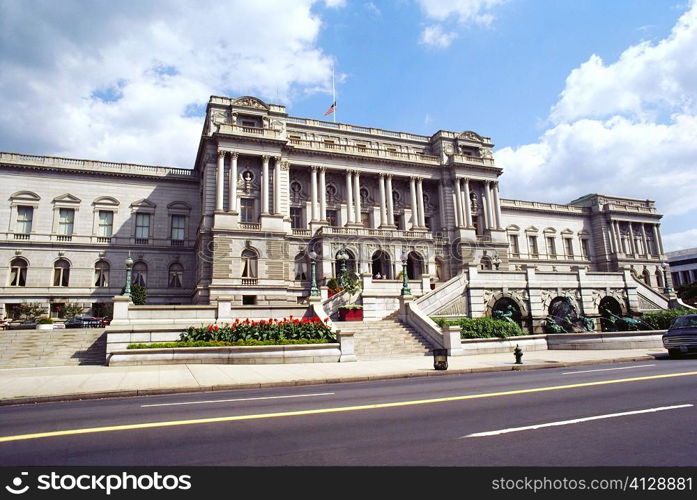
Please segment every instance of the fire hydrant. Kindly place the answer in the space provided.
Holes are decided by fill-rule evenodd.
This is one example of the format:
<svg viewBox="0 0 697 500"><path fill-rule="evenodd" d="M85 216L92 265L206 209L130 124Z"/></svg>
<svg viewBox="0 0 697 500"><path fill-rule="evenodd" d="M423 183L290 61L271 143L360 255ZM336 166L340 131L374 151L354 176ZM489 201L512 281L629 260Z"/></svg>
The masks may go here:
<svg viewBox="0 0 697 500"><path fill-rule="evenodd" d="M522 360L523 352L519 345L516 345L514 352L515 360L516 358L515 364L523 364Z"/></svg>

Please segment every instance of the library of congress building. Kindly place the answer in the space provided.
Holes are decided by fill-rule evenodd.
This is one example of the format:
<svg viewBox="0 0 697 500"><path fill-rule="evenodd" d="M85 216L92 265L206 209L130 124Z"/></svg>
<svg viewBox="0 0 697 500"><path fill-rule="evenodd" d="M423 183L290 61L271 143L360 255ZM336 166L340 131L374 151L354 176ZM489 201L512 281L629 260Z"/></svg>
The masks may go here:
<svg viewBox="0 0 697 500"><path fill-rule="evenodd" d="M308 302L314 273L322 298L327 298L327 285L344 266L365 282L363 302L367 319L390 315L406 282L416 298L441 295L438 300L424 301L423 308L433 315L489 315L497 300L509 299L532 319L544 317L555 296L566 296L587 316L597 315L600 302L609 297L618 313L665 308L668 295L659 214L652 200L591 193L565 204L509 199L499 189L500 170L494 161L492 140L473 131L438 131L430 136L289 116L284 106L266 103L256 97L212 97L209 101L195 162L189 169L0 152L0 174L3 192L0 209L0 314L10 317L21 302L40 302L56 317L65 303L82 303L85 313L94 312L124 290L127 256L132 258L132 282L147 287L148 304L210 305L223 298L235 306L275 308ZM457 281L453 294L445 290Z"/></svg>

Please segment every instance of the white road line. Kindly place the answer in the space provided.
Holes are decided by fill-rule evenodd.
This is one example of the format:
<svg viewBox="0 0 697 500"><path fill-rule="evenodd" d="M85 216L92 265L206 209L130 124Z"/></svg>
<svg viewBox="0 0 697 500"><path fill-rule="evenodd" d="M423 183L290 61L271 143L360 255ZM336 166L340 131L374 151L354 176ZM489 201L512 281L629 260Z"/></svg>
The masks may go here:
<svg viewBox="0 0 697 500"><path fill-rule="evenodd" d="M230 402L253 401L261 400L282 399L292 398L311 397L333 395L336 393L330 392L324 393L304 394L296 395L274 396L265 397L243 398L234 399L214 400L193 401L185 402L151 404L141 405L141 408L150 407L185 405L200 404L217 403Z"/></svg>
<svg viewBox="0 0 697 500"><path fill-rule="evenodd" d="M530 430L534 430L542 428L574 424L596 420L620 417L648 413L693 407L692 403L691 404L679 405L653 408L642 410L633 411L601 415L575 419L534 425L521 427L504 429L492 431L469 434L459 438L483 437L494 436L509 433Z"/></svg>
<svg viewBox="0 0 697 500"><path fill-rule="evenodd" d="M608 371L619 370L623 370L644 367L651 367L656 365L654 364L649 364L645 365L640 365L625 367L610 368L602 369L596 369L577 371L567 372L563 372L564 375L571 374L585 373L596 372Z"/></svg>

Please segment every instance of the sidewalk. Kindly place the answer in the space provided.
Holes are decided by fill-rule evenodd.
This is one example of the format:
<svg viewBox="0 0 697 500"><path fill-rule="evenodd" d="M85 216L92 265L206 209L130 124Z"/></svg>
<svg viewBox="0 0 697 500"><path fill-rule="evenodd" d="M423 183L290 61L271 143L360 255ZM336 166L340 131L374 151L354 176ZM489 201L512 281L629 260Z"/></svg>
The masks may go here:
<svg viewBox="0 0 697 500"><path fill-rule="evenodd" d="M513 353L486 354L450 357L447 371L438 371L433 368L433 357L425 356L339 363L256 365L230 365L198 364L111 367L103 366L88 366L0 369L0 405L82 399L252 388L288 386L426 376L437 376L466 373L548 368L629 361L650 360L665 356L665 350L653 348L620 350L553 350L524 352L523 365L515 365Z"/></svg>

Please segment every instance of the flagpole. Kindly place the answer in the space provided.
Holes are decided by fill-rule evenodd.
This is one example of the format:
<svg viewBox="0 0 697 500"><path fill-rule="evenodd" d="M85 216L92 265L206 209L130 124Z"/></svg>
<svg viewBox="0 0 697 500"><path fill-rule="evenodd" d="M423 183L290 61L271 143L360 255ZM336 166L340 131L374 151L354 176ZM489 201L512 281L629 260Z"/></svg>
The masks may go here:
<svg viewBox="0 0 697 500"><path fill-rule="evenodd" d="M333 97L333 101L335 105L335 108L333 114L333 120L335 124L336 122L336 107L337 109L336 102L335 82L334 69L334 64L332 64L332 81Z"/></svg>

